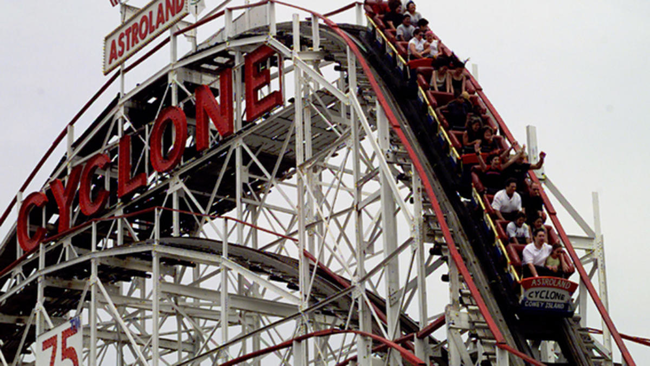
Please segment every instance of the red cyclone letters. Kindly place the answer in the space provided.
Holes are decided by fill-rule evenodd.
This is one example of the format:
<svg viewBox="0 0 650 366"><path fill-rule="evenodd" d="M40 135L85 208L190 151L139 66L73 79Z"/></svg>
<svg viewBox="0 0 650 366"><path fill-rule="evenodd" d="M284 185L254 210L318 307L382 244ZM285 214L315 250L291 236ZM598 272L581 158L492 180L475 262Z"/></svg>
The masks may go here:
<svg viewBox="0 0 650 366"><path fill-rule="evenodd" d="M220 104L216 102L215 98L208 86L204 85L198 87L195 92L196 96L196 148L199 152L209 148L209 119L212 120L217 130L222 137L226 137L232 134L234 130L232 100L232 69L228 68L220 73L220 89L219 93L220 99Z"/></svg>
<svg viewBox="0 0 650 366"><path fill-rule="evenodd" d="M58 234L68 230L71 225L70 219L76 192L79 191L79 210L87 217L93 217L103 210L111 193L98 185L92 186L97 169L107 170L111 165L111 157L107 154L97 153L83 165L75 166L68 177L66 185L58 178L51 183L51 192L57 203L59 213ZM219 103L207 85L201 85L195 90L196 104L196 151L200 152L210 148L210 119L222 137L228 137L234 133L233 92L233 70L228 68L221 71L220 76ZM187 142L188 134L187 118L182 108L176 107L167 107L156 120L150 134L150 164L156 172L169 172L181 163ZM269 68L263 67L269 59L276 57L276 52L268 46L262 46L245 56L245 91L247 120L252 121L283 104L281 77L278 89L260 100L259 95L260 89L269 86L271 78ZM143 14L139 22L135 23L116 38L120 49L113 48L111 57L115 57L136 44L157 27L159 21L165 21L165 17L171 17L182 8L185 0L165 0L166 9L162 5L157 13L156 26L152 11ZM23 250L30 251L39 245L45 238L47 230L41 226L30 236L29 220L30 212L35 208L44 208L48 200L45 192L33 192L25 198L20 207L16 230L17 239ZM117 186L117 196L121 198L128 196L147 185L147 176L141 172L132 178L131 155L131 135L125 135L120 138L117 154L118 173ZM163 151L163 136L172 123L175 137L171 149ZM281 72L281 62L278 66Z"/></svg>
<svg viewBox="0 0 650 366"><path fill-rule="evenodd" d="M35 234L30 237L28 224L29 214L34 207L41 208L48 202L47 196L41 192L34 192L28 195L22 203L19 213L17 225L17 238L22 249L27 252L39 245L44 238L46 233L46 229L41 227L37 229Z"/></svg>
<svg viewBox="0 0 650 366"><path fill-rule="evenodd" d="M146 177L145 173L141 173L131 179L131 140L130 135L124 135L119 142L118 175L118 197L121 198L146 185Z"/></svg>
<svg viewBox="0 0 650 366"><path fill-rule="evenodd" d="M104 189L99 189L95 200L93 200L91 195L92 181L96 169L106 169L111 161L108 156L104 154L95 154L86 164L82 172L79 194L79 202L80 208L83 214L90 217L99 212L105 205L109 195L109 192Z"/></svg>
<svg viewBox="0 0 650 366"><path fill-rule="evenodd" d="M151 163L154 169L159 172L167 172L171 170L181 162L187 138L187 124L186 117L182 109L175 107L169 107L160 114L155 123L151 133L150 152ZM166 158L162 151L163 147L162 139L166 128L171 123L174 125L175 137L172 149Z"/></svg>
<svg viewBox="0 0 650 366"><path fill-rule="evenodd" d="M280 82L280 91L275 91L260 100L259 95L259 90L270 84L270 72L269 68L264 68L260 73L260 66L275 55L275 51L267 46L262 46L245 56L245 73L246 95L246 116L248 121L253 121L275 107L283 104L282 87ZM280 71L282 72L280 63Z"/></svg>
<svg viewBox="0 0 650 366"><path fill-rule="evenodd" d="M70 210L79 182L80 177L82 170L82 166L76 166L68 177L67 186L64 188L60 179L54 180L51 184L51 190L57 204L59 211L59 217L58 232L60 233L70 228Z"/></svg>

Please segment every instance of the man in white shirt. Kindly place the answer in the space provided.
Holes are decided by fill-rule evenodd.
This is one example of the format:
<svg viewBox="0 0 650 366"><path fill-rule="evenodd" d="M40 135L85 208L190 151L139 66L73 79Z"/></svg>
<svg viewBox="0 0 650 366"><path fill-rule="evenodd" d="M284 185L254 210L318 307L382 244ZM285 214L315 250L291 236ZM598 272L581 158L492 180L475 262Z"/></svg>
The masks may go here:
<svg viewBox="0 0 650 366"><path fill-rule="evenodd" d="M512 178L506 180L505 189L498 191L495 195L492 202L492 207L496 212L497 217L502 220L514 221L517 213L522 210L522 203L521 196L516 192L517 186L516 180Z"/></svg>
<svg viewBox="0 0 650 366"><path fill-rule="evenodd" d="M552 251L552 246L545 243L546 239L546 234L544 230L540 228L534 230L533 235L534 239L533 243L526 245L523 251L523 257L522 261L524 277L553 276L553 274L545 265L546 260Z"/></svg>
<svg viewBox="0 0 650 366"><path fill-rule="evenodd" d="M516 220L511 222L506 226L506 230L509 242L517 244L527 244L531 243L531 239L530 232L528 225L526 225L526 214L522 212L518 212L517 215Z"/></svg>
<svg viewBox="0 0 650 366"><path fill-rule="evenodd" d="M404 13L402 24L397 27L396 32L396 37L398 41L402 41L409 42L413 36L413 33L416 28L412 24L410 15Z"/></svg>

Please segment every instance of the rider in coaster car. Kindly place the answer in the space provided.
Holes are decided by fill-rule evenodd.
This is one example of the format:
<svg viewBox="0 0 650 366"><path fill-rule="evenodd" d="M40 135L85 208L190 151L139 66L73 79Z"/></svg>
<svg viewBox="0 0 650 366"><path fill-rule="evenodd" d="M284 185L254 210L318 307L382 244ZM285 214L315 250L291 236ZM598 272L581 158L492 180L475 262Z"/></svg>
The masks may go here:
<svg viewBox="0 0 650 366"><path fill-rule="evenodd" d="M400 0L392 0L388 2L389 10L384 16L383 20L386 25L388 29L395 29L402 23L403 17L402 10L402 6Z"/></svg>

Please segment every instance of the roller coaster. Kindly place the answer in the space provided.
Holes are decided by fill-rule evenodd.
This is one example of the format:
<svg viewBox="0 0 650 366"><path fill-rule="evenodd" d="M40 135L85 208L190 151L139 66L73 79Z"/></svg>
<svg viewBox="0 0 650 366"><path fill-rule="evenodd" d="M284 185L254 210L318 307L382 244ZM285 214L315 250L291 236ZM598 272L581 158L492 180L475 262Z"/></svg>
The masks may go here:
<svg viewBox="0 0 650 366"><path fill-rule="evenodd" d="M131 10L140 21L122 28L135 52L121 54L119 31L107 38L107 82L62 131L0 219L7 233L0 248L0 359L1 365L274 365L615 365L614 341L624 365L635 364L591 279L598 268L586 271L576 250L589 252L595 264L604 261L597 233L579 218L588 239L574 238L566 233L547 194L559 192L546 176L530 171L530 180L545 187L542 193L552 241L563 243L575 267L580 287L563 314L522 312L521 261L514 245L508 243L478 182L469 182L466 173L476 155L464 155L457 137L435 109L454 97L427 90L431 69L426 62L407 62L407 50L382 23L385 2L354 3L325 15L283 1L267 0L228 8L227 0L194 23L175 22L166 35L137 55L134 47L156 29L153 12ZM476 79L465 70L467 92L484 119L497 130L504 149L518 144ZM147 58L170 48L170 63L127 91L122 80L131 70L147 66ZM117 81L121 90L81 135L75 135L74 126L97 99ZM67 149L39 191L26 192L34 177L60 144ZM180 19L188 12L189 2L153 0L163 14ZM602 338L585 325L590 297L603 322ZM198 32L209 23L221 29L197 43ZM352 13L357 24L337 24L331 18ZM190 41L192 51L179 57L178 42ZM277 21L280 10L294 12L291 20ZM451 56L450 47L440 42L442 52Z"/></svg>

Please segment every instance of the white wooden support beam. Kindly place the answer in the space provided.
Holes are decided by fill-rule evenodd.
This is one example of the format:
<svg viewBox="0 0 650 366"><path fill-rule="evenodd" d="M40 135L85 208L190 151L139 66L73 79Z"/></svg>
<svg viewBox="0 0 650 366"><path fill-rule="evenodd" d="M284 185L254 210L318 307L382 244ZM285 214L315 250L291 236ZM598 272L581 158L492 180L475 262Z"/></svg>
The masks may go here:
<svg viewBox="0 0 650 366"><path fill-rule="evenodd" d="M363 233L363 214L359 206L362 201L362 189L359 185L361 178L361 163L360 128L357 113L353 108L350 108L350 125L352 130L351 137L354 190L353 196L354 202L354 243L356 244L357 258L357 277L353 279L352 285L356 287L354 296L357 300L359 323L360 330L366 332L372 332L372 310L369 305L365 300L366 282L358 282L367 275L366 271L365 244ZM370 366L372 363L372 343L371 339L360 335L357 339L358 359L358 363L363 366ZM350 87L356 89L356 73L352 73L348 79ZM355 61L354 57L348 49L348 65L354 65Z"/></svg>
<svg viewBox="0 0 650 366"><path fill-rule="evenodd" d="M427 325L428 313L427 283L426 282L427 276L426 259L424 241L423 204L423 188L421 180L415 169L411 169L414 173L412 178L413 186L414 212L414 216L416 220L413 224L414 245L412 248L416 251L417 295L417 301L420 323L419 321L420 330L424 329ZM422 339L415 337L415 344L416 356L423 360L428 360L429 356L428 337ZM405 289L408 290L408 283Z"/></svg>
<svg viewBox="0 0 650 366"><path fill-rule="evenodd" d="M387 257L397 249L397 221L395 216L396 208L395 200L391 191L390 185L393 180L393 175L390 171L380 170L382 230L384 257ZM401 313L399 261L397 259L386 263L385 276L386 304L386 312L389 340L397 338L400 333L400 317ZM379 147L382 154L383 159L390 148L390 126L383 110L377 101L377 122ZM401 358L397 352L391 352L389 364L392 366L401 365ZM348 73L356 75L356 69L354 59L349 56ZM406 224L412 224L412 221Z"/></svg>
<svg viewBox="0 0 650 366"><path fill-rule="evenodd" d="M101 282L102 281L97 281L96 284L107 302L107 305L112 316L114 320L118 323L122 330L126 335L139 360L143 365L147 365L148 363L136 341L133 335L129 329L127 324L123 320L121 315L113 303L108 293ZM138 340L140 344L143 344L142 340ZM152 336L157 337L157 333ZM153 322L156 323L157 319Z"/></svg>
<svg viewBox="0 0 650 366"><path fill-rule="evenodd" d="M90 280L91 290L91 296L89 317L90 333L90 339L88 365L91 366L97 366L97 347L98 341L97 328L98 310L97 312L98 296L96 282L98 278L98 260L96 257L91 260L91 275ZM97 222L92 222L91 245L91 252L97 252Z"/></svg>
<svg viewBox="0 0 650 366"><path fill-rule="evenodd" d="M595 237L594 244L597 257L598 274L599 296L605 308L609 311L608 298L608 290L606 272L606 266L604 244L604 240L601 228L599 197L598 192L592 192L592 200L594 220L594 225ZM603 331L603 345L609 355L609 359L604 360L603 366L612 366L612 335L603 319L601 322Z"/></svg>
<svg viewBox="0 0 650 366"><path fill-rule="evenodd" d="M160 337L160 300L161 296L160 285L161 280L160 275L160 254L154 249L152 252L152 283L152 343L152 366L158 366L160 361L160 343L159 345ZM109 301L109 305L111 305L109 298L105 296L107 301Z"/></svg>
<svg viewBox="0 0 650 366"><path fill-rule="evenodd" d="M269 33L273 38L277 33L276 16L275 3L271 1L270 0L267 4L267 13L269 24Z"/></svg>

